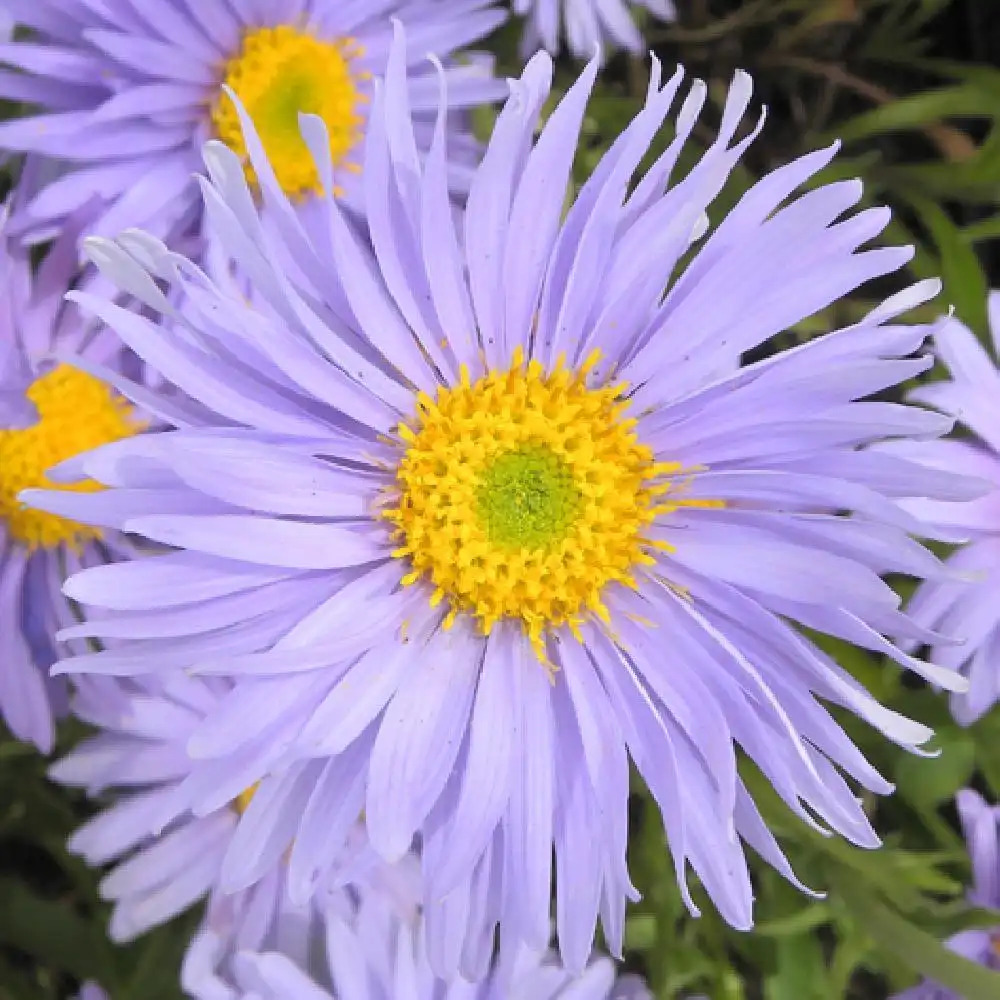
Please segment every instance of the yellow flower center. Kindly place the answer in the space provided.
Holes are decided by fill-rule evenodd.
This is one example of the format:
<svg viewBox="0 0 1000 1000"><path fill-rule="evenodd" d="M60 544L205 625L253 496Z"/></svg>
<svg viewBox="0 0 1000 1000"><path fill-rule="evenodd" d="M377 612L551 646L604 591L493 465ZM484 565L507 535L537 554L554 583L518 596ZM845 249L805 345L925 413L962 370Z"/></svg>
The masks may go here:
<svg viewBox="0 0 1000 1000"><path fill-rule="evenodd" d="M37 410L39 419L34 425L18 430L0 430L0 516L12 538L31 548L51 548L63 543L76 547L83 542L100 536L100 530L55 515L25 507L17 498L21 490L32 488L93 492L103 488L94 481L70 484L56 483L48 479L46 472L54 465L104 444L130 436L141 429L130 404L98 379L71 366L61 364L32 383L26 394Z"/></svg>
<svg viewBox="0 0 1000 1000"><path fill-rule="evenodd" d="M432 606L446 600L450 607L443 626L449 627L461 612L474 616L485 635L503 618L519 620L543 664L546 631L566 624L574 633L587 618L609 621L602 590L613 582L635 587L635 568L655 562L650 550L669 546L644 537L643 531L656 517L685 503L665 496L676 487L665 477L681 468L679 464L655 462L652 450L638 441L635 419L626 419L625 384L588 389L584 379L599 357L596 351L576 373L565 368L561 359L549 374L534 360L526 365L519 349L509 370L492 372L472 384L465 369L458 386L438 390L436 400L420 393L415 420L398 428L406 450L396 470L396 492L383 511L400 543L393 555L410 561L413 569L402 579L406 586L426 577L433 586Z"/></svg>
<svg viewBox="0 0 1000 1000"><path fill-rule="evenodd" d="M223 79L239 97L253 121L283 192L294 198L323 193L319 174L299 131L299 113L311 113L325 120L328 131L333 165L357 171L359 166L346 160L361 139L363 119L358 107L369 99L358 87L370 74L352 69L352 61L364 54L353 38L323 41L285 24L279 27L254 29L245 33L240 52L225 65ZM254 185L257 179L247 158L247 151L235 106L222 92L212 107L211 117L216 135L245 159L247 179Z"/></svg>

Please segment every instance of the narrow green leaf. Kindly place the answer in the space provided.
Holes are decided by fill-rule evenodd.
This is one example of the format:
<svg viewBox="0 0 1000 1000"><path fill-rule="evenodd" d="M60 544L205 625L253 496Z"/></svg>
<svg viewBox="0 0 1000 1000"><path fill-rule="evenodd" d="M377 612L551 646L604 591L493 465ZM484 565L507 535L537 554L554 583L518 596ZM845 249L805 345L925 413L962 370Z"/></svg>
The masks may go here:
<svg viewBox="0 0 1000 1000"><path fill-rule="evenodd" d="M819 939L812 935L802 935L794 938L784 938L778 942L778 961L776 971L768 976L766 994L769 1000L826 1000L829 996L825 963Z"/></svg>
<svg viewBox="0 0 1000 1000"><path fill-rule="evenodd" d="M912 194L906 196L931 234L938 251L946 299L953 304L959 317L979 335L985 335L987 328L986 304L988 284L975 252L962 237L961 233L941 206L932 200Z"/></svg>
<svg viewBox="0 0 1000 1000"><path fill-rule="evenodd" d="M996 99L977 84L960 84L958 85L905 96L863 113L837 125L834 132L845 141L853 141L865 137L917 128L950 117L977 117L992 118L997 114Z"/></svg>
<svg viewBox="0 0 1000 1000"><path fill-rule="evenodd" d="M970 962L946 948L940 941L905 919L870 893L856 880L845 878L837 881L837 892L840 899L878 945L894 955L915 971L954 991L965 1000L996 1000L1000 995L1000 974Z"/></svg>

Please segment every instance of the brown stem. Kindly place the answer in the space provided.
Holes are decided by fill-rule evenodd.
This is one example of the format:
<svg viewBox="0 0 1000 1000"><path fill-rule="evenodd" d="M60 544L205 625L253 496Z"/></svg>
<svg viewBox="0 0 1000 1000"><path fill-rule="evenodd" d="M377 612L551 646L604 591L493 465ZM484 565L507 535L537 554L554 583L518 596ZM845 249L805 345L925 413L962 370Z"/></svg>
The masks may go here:
<svg viewBox="0 0 1000 1000"><path fill-rule="evenodd" d="M803 56L793 55L782 55L765 60L773 65L779 65L824 78L831 83L849 90L880 106L893 102L897 98L894 94L879 85L856 76L838 65L826 63ZM960 129L943 123L935 123L924 126L923 131L948 162L966 162L977 154L977 146L970 137Z"/></svg>

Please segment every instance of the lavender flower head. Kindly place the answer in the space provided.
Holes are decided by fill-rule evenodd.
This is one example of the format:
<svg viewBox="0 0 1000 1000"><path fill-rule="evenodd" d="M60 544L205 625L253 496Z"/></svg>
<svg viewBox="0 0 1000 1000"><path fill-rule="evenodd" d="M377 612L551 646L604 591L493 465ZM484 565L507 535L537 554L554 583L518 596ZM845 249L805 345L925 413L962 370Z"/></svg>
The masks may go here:
<svg viewBox="0 0 1000 1000"><path fill-rule="evenodd" d="M1000 350L1000 292L993 292L988 300L993 342L992 354L983 347L969 329L951 317L934 337L937 354L950 373L951 379L932 382L914 391L911 398L932 406L957 419L970 433L969 438L892 444L886 450L937 469L976 476L993 485L989 494L970 502L904 501L907 510L930 523L939 538L960 544L948 563L955 572L950 579L925 582L916 592L908 608L911 617L926 628L963 639L963 643L931 646L932 660L960 671L969 681L969 691L952 695L951 708L958 723L971 725L1000 699L1000 418L995 410L1000 378L995 359Z"/></svg>
<svg viewBox="0 0 1000 1000"><path fill-rule="evenodd" d="M106 330L100 332L62 299L78 272L76 244L82 220L74 218L34 274L27 253L6 232L10 205L0 206L0 716L15 736L48 753L54 741L53 717L65 709L64 683L48 678L49 667L58 657L53 633L75 619L61 588L65 573L105 562L124 549L120 538L74 521L26 509L17 497L24 488L56 486L45 474L49 466L96 446L134 434L141 426L130 404L85 369L95 361L119 370L125 361L120 341ZM91 482L67 488L87 491L99 488ZM28 186L35 169L31 165L23 182Z"/></svg>
<svg viewBox="0 0 1000 1000"><path fill-rule="evenodd" d="M623 48L637 55L648 48L631 14L632 10L641 7L661 21L672 21L677 17L673 0L513 0L514 13L526 18L521 50L530 55L541 46L554 55L559 52L564 35L567 48L577 59L590 59L596 49Z"/></svg>
<svg viewBox="0 0 1000 1000"><path fill-rule="evenodd" d="M182 970L182 987L195 1000L399 1000L559 1000L652 1000L651 995L634 975L616 981L614 964L607 958L593 958L579 976L569 975L552 953L521 950L507 968L495 968L477 985L458 978L448 983L436 978L428 963L416 892L418 882L401 870L390 885L354 885L344 888L324 888L308 905L281 904L268 924L259 926L254 942L235 947L231 928L211 913L189 947Z"/></svg>
<svg viewBox="0 0 1000 1000"><path fill-rule="evenodd" d="M957 805L971 859L973 871L973 886L967 895L971 905L1000 910L1000 806L988 806L979 794L971 790L962 790L957 797ZM973 929L960 932L945 942L951 950L967 959L1000 972L1000 927L992 930ZM895 996L894 1000L963 1000L957 993L926 980L919 985Z"/></svg>
<svg viewBox="0 0 1000 1000"><path fill-rule="evenodd" d="M253 300L230 293L146 234L87 244L107 274L176 325L176 335L94 296L75 296L192 402L170 401L176 430L110 446L60 468L61 479L87 474L110 488L83 503L67 494L29 493L33 505L124 529L176 551L76 575L65 589L88 608L89 621L71 634L112 640L114 647L65 660L57 669L78 674L219 676L233 687L186 743L195 764L172 803L200 815L258 785L226 851L220 887L243 890L286 864L290 898L304 904L335 864L336 846L361 814L374 852L390 863L420 841L428 958L438 976L484 977L495 925L505 954L548 947L553 876L560 957L572 974L586 966L599 913L611 953L620 954L626 900L638 898L625 865L630 757L661 810L679 887L690 910L689 865L732 926L753 924L745 844L799 885L737 771L737 746L752 759L801 821L873 849L878 843L854 787L891 792L825 707L845 708L909 751L929 738L928 728L888 710L790 623L795 622L881 653L949 690L965 686L962 677L901 652L886 636L927 641L880 576L890 572L935 579L945 568L909 535L921 525L893 501L912 494L952 500L978 495L981 484L864 450L871 441L945 434L953 420L924 409L863 398L926 371L932 359L916 356L929 331L898 318L938 291L931 281L903 290L853 325L734 371L733 359L911 258L909 248L863 249L889 221L883 208L854 212L862 186L848 180L792 194L833 159L835 147L814 152L760 180L706 239L705 212L758 130L734 142L752 95L748 76L736 74L717 138L681 181L671 175L706 98L696 81L678 109L676 138L633 188L629 182L680 91L682 71L664 83L655 62L646 101L564 214L563 197L597 65L593 60L534 137L552 79L552 58L540 52L515 82L471 187L460 239L448 213L445 96L426 163L417 158L400 53L373 101L364 169L371 245L359 242L335 198L326 198L323 239L312 239L279 189L248 118L243 119L252 165L281 226L262 227L238 156L219 143L207 144L204 191L210 226L252 285ZM303 132L329 188L334 178L322 121L304 117ZM673 270L700 239L683 273Z"/></svg>
<svg viewBox="0 0 1000 1000"><path fill-rule="evenodd" d="M104 677L81 677L73 701L73 713L98 731L53 765L49 776L61 783L83 788L93 796L115 793L113 802L70 837L68 848L94 865L116 865L98 886L102 897L114 903L109 932L115 942L127 941L168 920L216 891L225 855L240 816L255 793L251 784L232 798L211 803L196 814L174 808L178 788L194 769L186 747L211 712L222 703L231 685L217 678L116 679ZM241 941L248 932L243 923L269 919L284 893L284 880L277 870L248 892L237 895L240 921L234 921L233 938Z"/></svg>
<svg viewBox="0 0 1000 1000"><path fill-rule="evenodd" d="M100 985L91 981L85 982L75 1000L110 1000L107 994Z"/></svg>
<svg viewBox="0 0 1000 1000"><path fill-rule="evenodd" d="M99 4L78 0L4 0L16 23L33 31L30 37L0 45L0 96L36 106L38 114L0 124L0 148L37 152L61 160L68 169L28 205L19 225L36 239L51 235L75 208L95 195L104 205L91 231L112 236L128 226L141 226L167 238L186 231L196 220L200 202L191 174L198 169L201 145L216 136L245 154L239 123L221 87L231 86L254 115L283 191L307 205L321 186L298 133L298 111L316 113L326 121L336 188L348 205L359 206L363 181L359 169L373 78L385 73L394 16L406 21L413 41L407 81L417 125L416 143L426 150L437 99L436 77L423 55L430 50L448 64L450 108L454 111L501 97L505 90L483 55L458 58L459 50L484 37L506 17L492 0L275 0L263 4L217 0L113 0ZM475 147L460 115L452 117L456 186Z"/></svg>

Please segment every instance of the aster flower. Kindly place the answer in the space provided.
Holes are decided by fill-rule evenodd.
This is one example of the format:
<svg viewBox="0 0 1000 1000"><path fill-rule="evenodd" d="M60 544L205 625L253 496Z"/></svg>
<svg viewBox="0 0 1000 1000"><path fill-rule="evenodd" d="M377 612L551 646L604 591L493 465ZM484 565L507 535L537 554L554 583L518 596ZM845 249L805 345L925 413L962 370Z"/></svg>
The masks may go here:
<svg viewBox="0 0 1000 1000"><path fill-rule="evenodd" d="M957 797L957 805L973 868L973 886L967 895L971 905L995 909L1000 908L1000 807L987 805L979 794L971 790L962 790ZM946 942L948 948L971 961L1000 972L1000 927L992 930L966 930L955 935ZM963 1000L957 993L928 981L895 996L895 1000Z"/></svg>
<svg viewBox="0 0 1000 1000"><path fill-rule="evenodd" d="M27 255L5 232L9 206L0 208L0 714L14 735L48 753L54 741L53 716L65 708L64 684L48 678L48 669L57 657L53 633L75 619L61 589L65 572L102 563L124 548L120 540L81 523L26 509L17 498L22 489L56 485L45 476L48 467L81 451L134 434L141 426L130 405L84 368L93 361L119 369L124 362L120 342L106 331L100 333L62 300L77 272L76 242L81 220L75 218L34 275ZM67 364L66 356L79 356L80 369ZM98 488L94 482L73 487L88 491ZM26 185L34 171L29 167Z"/></svg>
<svg viewBox="0 0 1000 1000"><path fill-rule="evenodd" d="M642 53L647 47L630 11L642 7L661 21L672 21L677 17L673 0L514 0L513 10L526 19L521 49L529 55L542 46L554 55L560 50L563 34L570 52L579 59L590 59L596 49L622 48L634 53Z"/></svg>
<svg viewBox="0 0 1000 1000"><path fill-rule="evenodd" d="M218 675L234 686L187 743L199 767L179 786L177 805L202 814L260 782L222 864L222 890L243 890L287 862L290 897L307 900L333 863L332 830L362 812L373 850L390 862L421 842L429 960L437 975L481 979L495 924L505 952L548 947L553 874L560 957L574 974L586 965L599 912L612 954L620 953L626 900L637 897L625 867L630 756L661 810L680 889L690 910L689 865L731 925L752 925L752 893L743 843L799 885L736 770L739 746L802 821L871 848L879 844L849 779L878 794L890 791L825 707L844 707L908 750L930 737L927 728L888 710L789 623L794 621L875 651L951 690L963 679L899 651L885 636L925 640L880 574L937 577L943 566L907 533L920 524L892 501L898 496L972 497L980 484L863 450L873 440L946 433L953 421L932 411L864 398L926 370L931 359L913 356L929 332L898 317L938 291L930 281L898 293L854 325L734 371L732 359L910 258L909 248L862 249L888 222L886 209L853 212L862 187L846 180L791 197L836 151L818 150L759 181L674 277L678 261L704 231L705 210L754 136L733 142L752 95L748 76L735 76L717 139L679 183L670 176L706 96L697 82L679 108L676 139L633 188L629 181L680 90L681 71L663 84L655 61L646 102L564 214L563 195L597 65L592 62L533 139L551 83L552 59L540 52L513 86L470 190L461 240L448 215L444 110L425 165L415 160L404 73L391 71L374 98L365 162L371 247L358 241L335 199L326 199L322 240L300 228L245 114L246 144L266 198L284 209L282 229L260 226L239 158L218 142L205 147L209 224L253 286L253 301L228 292L153 238L136 232L87 244L104 271L176 325L176 335L94 296L74 296L202 408L169 431L104 448L58 469L61 480L85 474L111 488L90 498L32 492L37 507L124 529L177 551L79 574L65 585L90 619L66 635L112 641L114 647L68 659L57 669L82 674ZM322 121L304 117L302 129L329 187L333 171ZM174 308L154 279L174 287Z"/></svg>
<svg viewBox="0 0 1000 1000"><path fill-rule="evenodd" d="M396 1000L569 1000L652 1000L651 995L634 975L616 982L614 964L607 958L594 958L579 976L570 976L552 954L521 950L509 968L496 968L478 985L459 979L446 983L435 976L428 963L417 903L412 884L394 892L368 886L326 889L304 906L280 906L269 925L260 927L254 947L234 948L231 932L218 933L210 916L189 947L182 971L182 986L194 1000Z"/></svg>
<svg viewBox="0 0 1000 1000"><path fill-rule="evenodd" d="M224 680L180 677L119 680L101 677L81 678L73 700L74 714L98 730L50 768L50 776L60 783L80 787L95 796L114 792L113 803L81 827L70 839L68 849L94 865L116 864L98 886L103 898L114 902L109 935L117 942L127 941L174 917L216 889L223 860L240 815L254 794L253 786L201 815L168 813L169 821L158 820L176 790L193 769L185 745L207 715L223 701L229 686ZM239 898L241 915L270 915L284 892L281 875L276 872ZM232 932L237 940L244 932L241 925Z"/></svg>
<svg viewBox="0 0 1000 1000"><path fill-rule="evenodd" d="M908 608L910 616L923 626L965 641L931 646L932 660L960 671L969 681L969 692L952 695L951 706L956 720L967 726L982 716L1000 697L1000 454L1000 420L994 411L1000 383L995 357L1000 348L1000 292L993 292L988 302L994 343L992 356L978 341L971 331L956 319L950 317L935 336L936 351L952 378L930 383L912 392L912 399L935 407L955 418L971 433L967 438L942 441L897 442L881 450L939 469L979 477L993 486L989 494L970 502L939 502L917 499L902 501L907 510L926 521L939 538L961 544L948 563L956 571L951 579L928 581L917 590Z"/></svg>
<svg viewBox="0 0 1000 1000"><path fill-rule="evenodd" d="M101 988L99 984L90 981L83 984L82 988L77 996L77 1000L110 1000L107 993Z"/></svg>
<svg viewBox="0 0 1000 1000"><path fill-rule="evenodd" d="M104 206L91 231L113 235L128 226L141 226L168 237L186 231L198 213L197 188L192 179L204 140L217 136L245 154L238 122L222 87L233 87L255 119L282 190L295 199L308 202L320 183L298 133L298 111L317 113L326 123L337 188L347 204L358 205L363 182L358 173L373 78L385 72L393 15L408 24L414 56L406 80L417 119L417 146L426 150L438 90L432 68L422 60L429 50L448 63L451 111L499 98L506 92L481 54L459 62L458 51L488 35L506 16L493 0L279 0L262 4L216 0L160 0L152 6L138 0L96 4L79 0L10 0L6 4L16 23L32 30L31 36L0 47L0 96L34 105L38 114L0 124L0 148L37 152L60 159L68 167L63 177L46 187L28 206L20 226L36 236L49 235L74 208L96 195ZM475 147L458 114L452 118L456 185Z"/></svg>

